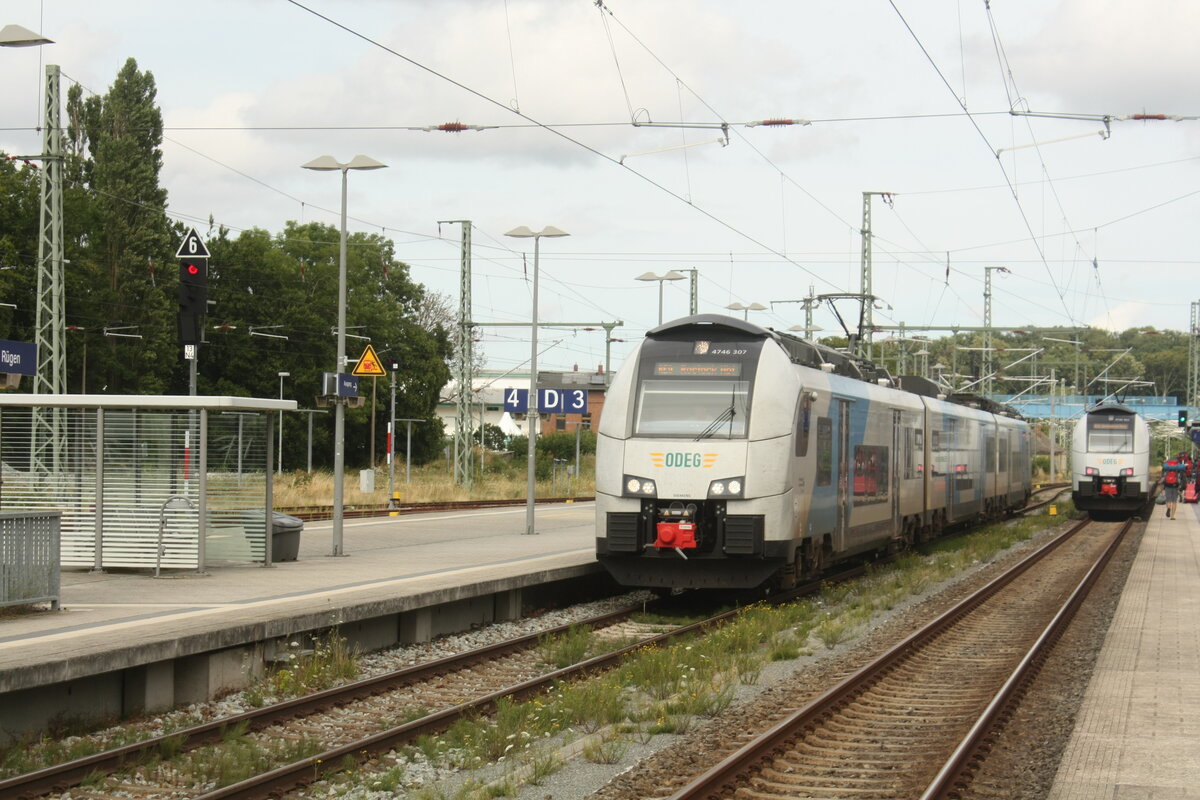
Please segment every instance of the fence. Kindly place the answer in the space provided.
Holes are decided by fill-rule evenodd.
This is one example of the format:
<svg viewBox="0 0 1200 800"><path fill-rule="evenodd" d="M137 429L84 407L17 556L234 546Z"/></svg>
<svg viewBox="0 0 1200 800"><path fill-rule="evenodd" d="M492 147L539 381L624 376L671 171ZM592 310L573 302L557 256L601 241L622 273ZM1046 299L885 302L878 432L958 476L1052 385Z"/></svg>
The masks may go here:
<svg viewBox="0 0 1200 800"><path fill-rule="evenodd" d="M61 512L61 564L69 567L167 569L198 569L223 561L268 563L271 447L274 414L262 411L295 403L246 398L61 396L56 396L61 430L52 470L40 465L34 454L35 412L32 405L19 405L17 396L0 397L0 507L4 510L57 510ZM183 498L189 502L167 503L170 498ZM49 396L22 396L45 401Z"/></svg>
<svg viewBox="0 0 1200 800"><path fill-rule="evenodd" d="M60 515L56 512L32 513L0 512L0 606L22 605L49 601L53 610L59 607L60 581Z"/></svg>

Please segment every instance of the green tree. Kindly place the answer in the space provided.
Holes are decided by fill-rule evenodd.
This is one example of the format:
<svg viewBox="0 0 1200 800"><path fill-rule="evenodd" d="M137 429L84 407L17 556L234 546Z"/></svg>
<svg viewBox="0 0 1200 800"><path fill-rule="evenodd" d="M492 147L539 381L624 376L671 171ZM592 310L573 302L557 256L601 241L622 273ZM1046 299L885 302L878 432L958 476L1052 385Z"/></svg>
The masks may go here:
<svg viewBox="0 0 1200 800"><path fill-rule="evenodd" d="M224 229L209 239L210 258L211 343L201 349L200 390L204 393L275 397L279 390L278 372L290 373L284 380L284 396L309 409L322 390L322 375L335 369L338 284L338 229L318 223L290 223L275 237L260 229L246 231L233 240ZM407 266L395 260L391 241L377 235L356 233L349 236L347 252L347 358L356 359L368 339L386 365L397 360L397 417L424 420L413 426L413 461L420 464L439 456L443 431L434 413L439 389L448 381L449 334L444 327L421 324L420 315L425 289L411 280ZM346 454L348 466L366 467L371 453L372 413L375 417L375 460L384 457L390 376L380 379L360 378L360 392L367 400L365 408L347 410ZM285 415L284 462L294 464L305 458L306 422L301 415ZM326 439L333 429L332 413L314 418L314 436ZM314 463L328 464L333 454L314 452Z"/></svg>
<svg viewBox="0 0 1200 800"><path fill-rule="evenodd" d="M68 90L67 163L64 172L68 190L64 198L67 258L70 262L65 270L66 323L84 329L90 345L86 350L88 383L110 393L162 393L179 386L183 370L163 367L177 364L178 345L173 310L175 293L172 228L165 216L167 193L160 185L162 124L153 75L138 70L136 60L128 59L106 94L84 98L78 84ZM74 339L68 342L68 367L74 373L82 373L82 349ZM102 335L119 328L122 336ZM126 335L141 336L135 345Z"/></svg>
<svg viewBox="0 0 1200 800"><path fill-rule="evenodd" d="M0 338L31 341L35 318L37 247L38 249L39 170L30 165L21 165L7 158L0 158L0 301L13 304L16 308L0 307Z"/></svg>

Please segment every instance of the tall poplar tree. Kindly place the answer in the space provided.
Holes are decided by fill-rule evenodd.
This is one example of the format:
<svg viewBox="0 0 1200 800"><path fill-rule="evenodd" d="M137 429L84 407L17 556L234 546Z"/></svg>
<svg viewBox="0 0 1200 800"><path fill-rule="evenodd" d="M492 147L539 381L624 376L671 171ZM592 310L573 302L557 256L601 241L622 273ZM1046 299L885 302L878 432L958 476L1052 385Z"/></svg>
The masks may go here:
<svg viewBox="0 0 1200 800"><path fill-rule="evenodd" d="M91 346L87 349L89 388L114 393L165 393L179 372L174 311L175 281L171 226L166 215L167 191L160 186L162 123L153 75L139 71L135 59L126 62L107 94L83 98L78 84L68 90L68 162L65 174L80 198L72 207L74 222L67 230L74 235L66 274L66 313L68 323L83 328ZM68 341L69 361L74 372L82 351L76 336Z"/></svg>

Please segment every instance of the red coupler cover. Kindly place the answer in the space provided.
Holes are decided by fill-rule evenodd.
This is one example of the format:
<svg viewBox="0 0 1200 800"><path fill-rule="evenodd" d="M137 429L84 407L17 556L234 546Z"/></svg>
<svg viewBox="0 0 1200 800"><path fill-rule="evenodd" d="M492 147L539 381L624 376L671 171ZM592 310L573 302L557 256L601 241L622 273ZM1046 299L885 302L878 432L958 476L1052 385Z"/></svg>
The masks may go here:
<svg viewBox="0 0 1200 800"><path fill-rule="evenodd" d="M654 546L660 548L669 548L692 549L696 548L695 533L695 523L688 523L658 522L657 527L657 536Z"/></svg>

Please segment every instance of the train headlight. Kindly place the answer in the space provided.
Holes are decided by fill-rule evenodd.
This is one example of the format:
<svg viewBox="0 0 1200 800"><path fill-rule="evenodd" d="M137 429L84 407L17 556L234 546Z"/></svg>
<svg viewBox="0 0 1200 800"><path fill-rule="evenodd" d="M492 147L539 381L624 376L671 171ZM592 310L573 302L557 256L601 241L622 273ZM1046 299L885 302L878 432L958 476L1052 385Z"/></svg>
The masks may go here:
<svg viewBox="0 0 1200 800"><path fill-rule="evenodd" d="M635 476L625 475L623 479L624 495L634 497L648 497L653 498L657 496L656 491L657 488L654 480L642 478Z"/></svg>
<svg viewBox="0 0 1200 800"><path fill-rule="evenodd" d="M1134 474L1134 468L1125 468L1120 471L1121 476L1125 476L1128 477Z"/></svg>
<svg viewBox="0 0 1200 800"><path fill-rule="evenodd" d="M1085 475L1090 476L1099 475L1098 470L1094 467L1087 466L1089 467L1085 467Z"/></svg>
<svg viewBox="0 0 1200 800"><path fill-rule="evenodd" d="M737 477L711 481L708 491L708 498L739 498L743 496L744 488L744 477Z"/></svg>

